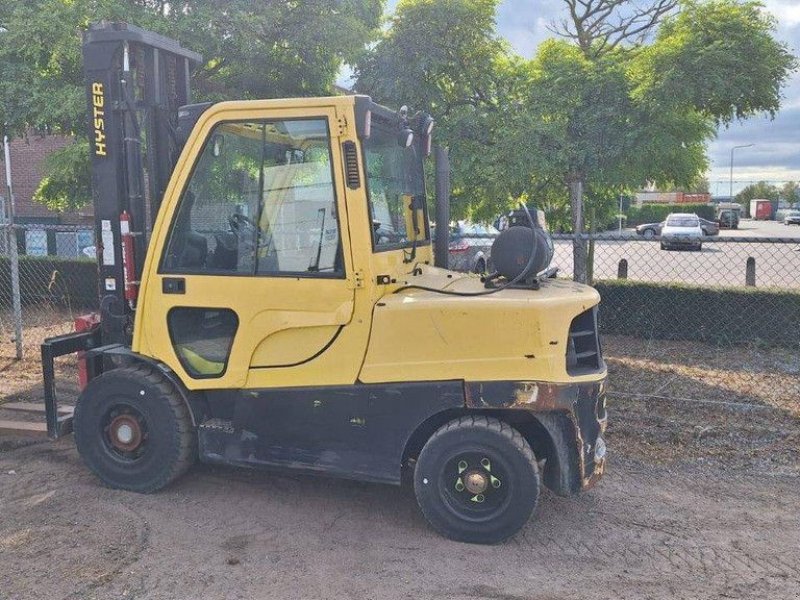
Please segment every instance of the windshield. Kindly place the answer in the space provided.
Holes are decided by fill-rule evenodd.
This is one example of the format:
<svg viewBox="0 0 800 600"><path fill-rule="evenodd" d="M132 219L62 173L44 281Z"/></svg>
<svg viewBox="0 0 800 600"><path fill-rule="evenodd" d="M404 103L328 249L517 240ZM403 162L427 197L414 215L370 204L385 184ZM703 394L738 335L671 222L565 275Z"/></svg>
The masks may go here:
<svg viewBox="0 0 800 600"><path fill-rule="evenodd" d="M491 226L468 223L459 223L458 228L458 232L462 235L480 235L493 236L499 234L498 230Z"/></svg>
<svg viewBox="0 0 800 600"><path fill-rule="evenodd" d="M699 226L699 222L697 217L683 217L677 216L675 217L669 217L667 221L667 226L672 227L680 227L691 228Z"/></svg>
<svg viewBox="0 0 800 600"><path fill-rule="evenodd" d="M420 146L416 141L406 148L398 144L397 130L383 124L373 117L372 133L363 143L365 156L370 214L373 222L373 245L376 250L386 250L409 246L414 241L429 240L428 231L422 153ZM414 237L409 229L413 228L412 212L409 205L412 201L423 213L416 218L419 233Z"/></svg>

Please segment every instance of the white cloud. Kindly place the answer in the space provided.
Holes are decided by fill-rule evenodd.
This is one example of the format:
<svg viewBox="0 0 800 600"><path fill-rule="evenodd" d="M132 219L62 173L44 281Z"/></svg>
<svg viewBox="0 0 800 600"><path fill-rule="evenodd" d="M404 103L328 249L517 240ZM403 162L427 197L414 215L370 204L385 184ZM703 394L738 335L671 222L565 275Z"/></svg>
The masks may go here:
<svg viewBox="0 0 800 600"><path fill-rule="evenodd" d="M800 2L797 0L764 0L765 7L767 11L774 15L782 26L792 26L800 24Z"/></svg>

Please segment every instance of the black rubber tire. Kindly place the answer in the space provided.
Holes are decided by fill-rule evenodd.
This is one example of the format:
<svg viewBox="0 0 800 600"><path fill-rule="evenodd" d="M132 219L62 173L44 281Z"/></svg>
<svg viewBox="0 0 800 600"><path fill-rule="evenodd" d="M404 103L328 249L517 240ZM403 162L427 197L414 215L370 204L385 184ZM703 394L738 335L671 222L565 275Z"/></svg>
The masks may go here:
<svg viewBox="0 0 800 600"><path fill-rule="evenodd" d="M537 504L541 486L538 465L531 447L516 429L498 419L479 416L466 416L445 424L432 435L423 448L416 463L414 475L414 489L420 509L431 526L442 535L454 540L469 543L492 544L502 542L517 533L528 521ZM447 464L463 452L485 453L503 461L508 468L506 474L507 496L498 513L487 519L466 519L455 513L447 501L439 483Z"/></svg>
<svg viewBox="0 0 800 600"><path fill-rule="evenodd" d="M655 239L656 235L656 231L652 229L648 228L643 231L642 234L645 239L650 240Z"/></svg>
<svg viewBox="0 0 800 600"><path fill-rule="evenodd" d="M89 382L79 398L75 408L73 426L76 444L81 457L92 472L109 487L150 494L164 487L181 475L195 462L197 454L196 434L186 403L171 383L149 366L139 365L108 371ZM139 412L147 427L147 436L142 446L141 455L134 460L126 460L116 454L105 439L104 425L107 414L121 404Z"/></svg>
<svg viewBox="0 0 800 600"><path fill-rule="evenodd" d="M669 249L663 242L659 244L661 245L660 246L661 250L667 250Z"/></svg>

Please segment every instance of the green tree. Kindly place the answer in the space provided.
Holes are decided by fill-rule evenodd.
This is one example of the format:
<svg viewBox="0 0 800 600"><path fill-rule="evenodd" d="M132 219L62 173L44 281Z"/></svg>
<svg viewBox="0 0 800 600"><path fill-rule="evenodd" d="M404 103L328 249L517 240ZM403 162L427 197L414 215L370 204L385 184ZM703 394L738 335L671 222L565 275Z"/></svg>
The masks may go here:
<svg viewBox="0 0 800 600"><path fill-rule="evenodd" d="M688 186L684 186L676 185L673 183L666 185L660 187L660 190L666 192L680 192L692 194L710 194L710 183L707 177L699 177L698 179Z"/></svg>
<svg viewBox="0 0 800 600"><path fill-rule="evenodd" d="M86 105L81 54L80 30L101 19L126 21L177 39L185 46L203 54L205 62L192 77L196 99L211 100L319 95L329 93L343 62L351 62L377 34L385 0L306 0L302 2L234 0L186 0L174 2L139 0L0 0L0 133L23 135L30 127L49 132L82 135L86 121ZM62 150L47 166L52 167L35 197L58 211L80 206L88 198L71 192L88 187L88 162L79 156L86 148L79 142Z"/></svg>
<svg viewBox="0 0 800 600"><path fill-rule="evenodd" d="M788 202L793 206L800 200L800 184L794 181L787 181L782 187L780 193L781 198L782 198Z"/></svg>
<svg viewBox="0 0 800 600"><path fill-rule="evenodd" d="M750 201L754 199L765 199L773 201L777 201L781 195L781 191L775 186L764 181L760 181L746 187L735 196L735 201L744 207L747 212L749 209Z"/></svg>
<svg viewBox="0 0 800 600"><path fill-rule="evenodd" d="M705 142L713 136L716 126L765 112L773 116L780 106L781 88L797 64L784 45L773 39L774 20L763 12L758 2L730 0L683 1L677 13L669 13L678 3L657 1L628 16L618 12L625 3L618 0L564 0L571 14L565 32L572 42L545 42L535 59L529 104L542 132L542 142L549 137L556 152L548 152L548 167L561 174L569 187L574 231L584 231L584 190L588 187L632 187L646 180L681 186L691 186L707 166ZM575 278L584 282L588 277L587 253L584 243L576 238L573 249ZM647 44L644 36L661 21L654 42Z"/></svg>
<svg viewBox="0 0 800 600"><path fill-rule="evenodd" d="M652 180L660 185L694 187L707 167L706 145L719 126L760 113L774 114L780 105L780 91L796 62L784 45L773 39L774 21L756 2L733 0L652 0L635 4L624 0L564 0L567 18L554 28L566 39L544 41L533 60L523 61L497 39L494 22L495 0L403 0L382 39L358 62L358 88L392 104L410 103L418 107L432 107L440 120L437 137L451 147L454 198L460 214L484 217L502 211L517 199L547 204L552 215L564 215L559 202L569 202L573 232L585 232L587 213L603 216L604 199ZM587 281L589 273L586 242L576 237L573 254L575 279ZM710 74L719 85L707 85Z"/></svg>
<svg viewBox="0 0 800 600"><path fill-rule="evenodd" d="M379 102L394 106L406 104L413 108L428 110L437 121L435 136L437 142L450 147L452 170L452 208L454 217L489 221L512 203L511 198L521 196L529 178L512 176L509 165L513 158L507 154L508 147L497 142L508 134L509 111L519 94L516 88L522 81L519 66L522 62L498 36L495 29L495 14L499 0L401 0L379 43L364 53L356 63L357 91L370 95Z"/></svg>

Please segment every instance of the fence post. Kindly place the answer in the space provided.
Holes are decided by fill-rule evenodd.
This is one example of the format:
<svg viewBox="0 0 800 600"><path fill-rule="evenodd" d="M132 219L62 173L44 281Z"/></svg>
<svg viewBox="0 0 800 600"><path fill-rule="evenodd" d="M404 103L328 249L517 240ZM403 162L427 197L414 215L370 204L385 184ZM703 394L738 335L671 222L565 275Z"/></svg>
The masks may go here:
<svg viewBox="0 0 800 600"><path fill-rule="evenodd" d="M12 292L12 298L15 332L16 358L21 361L23 353L22 326L21 304L19 278L19 261L16 230L14 224L14 217L15 209L13 188L11 174L11 165L10 148L8 136L4 136L4 157L7 192L7 205L8 216L6 229L7 235L8 249L10 257Z"/></svg>
<svg viewBox="0 0 800 600"><path fill-rule="evenodd" d="M7 227L7 238L9 246L10 264L11 270L12 295L13 313L15 333L16 358L20 361L23 357L23 337L19 272L19 260L17 240L17 232L15 226L11 225Z"/></svg>
<svg viewBox="0 0 800 600"><path fill-rule="evenodd" d="M748 257L746 264L746 278L745 285L748 287L756 287L756 261L754 257Z"/></svg>
<svg viewBox="0 0 800 600"><path fill-rule="evenodd" d="M628 279L628 263L627 259L621 259L618 264L618 268L617 277L619 279Z"/></svg>

